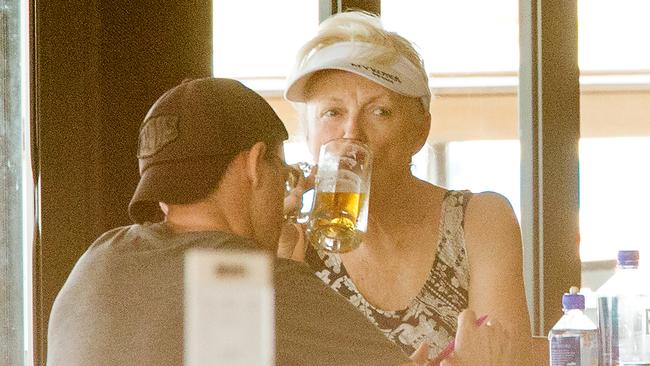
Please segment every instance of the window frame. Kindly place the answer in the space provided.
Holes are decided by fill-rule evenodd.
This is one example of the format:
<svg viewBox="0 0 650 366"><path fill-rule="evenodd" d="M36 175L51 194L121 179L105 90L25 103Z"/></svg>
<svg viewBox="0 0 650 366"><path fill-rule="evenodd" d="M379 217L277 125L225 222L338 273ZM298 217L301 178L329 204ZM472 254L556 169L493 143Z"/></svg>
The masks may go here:
<svg viewBox="0 0 650 366"><path fill-rule="evenodd" d="M31 329L30 317L31 311L30 277L31 216L33 212L31 193L33 186L29 161L29 144L26 139L30 136L27 107L29 99L28 94L29 75L25 66L28 34L25 3L20 1L6 0L0 13L0 27L2 27L2 48L4 62L1 70L3 78L2 123L0 127L0 156L2 160L0 171L0 183L2 199L0 203L0 255L3 259L0 265L0 272L4 282L0 289L0 300L1 328L0 358L5 364L18 365L30 363L30 335Z"/></svg>

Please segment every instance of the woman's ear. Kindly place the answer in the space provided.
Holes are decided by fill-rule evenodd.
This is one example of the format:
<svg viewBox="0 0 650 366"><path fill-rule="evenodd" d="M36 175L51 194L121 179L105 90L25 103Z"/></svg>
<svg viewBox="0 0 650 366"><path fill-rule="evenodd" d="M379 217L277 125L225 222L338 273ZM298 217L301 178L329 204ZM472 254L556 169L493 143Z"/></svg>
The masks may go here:
<svg viewBox="0 0 650 366"><path fill-rule="evenodd" d="M417 127L416 128L416 134L415 141L414 150L411 155L412 156L418 153L426 143L429 135L431 124L431 116L430 112L426 112L424 116L420 120L415 122Z"/></svg>
<svg viewBox="0 0 650 366"><path fill-rule="evenodd" d="M262 161L264 158L268 148L264 142L258 142L250 148L248 154L246 161L246 170L248 177L251 182L253 188L257 187L260 183L262 178Z"/></svg>

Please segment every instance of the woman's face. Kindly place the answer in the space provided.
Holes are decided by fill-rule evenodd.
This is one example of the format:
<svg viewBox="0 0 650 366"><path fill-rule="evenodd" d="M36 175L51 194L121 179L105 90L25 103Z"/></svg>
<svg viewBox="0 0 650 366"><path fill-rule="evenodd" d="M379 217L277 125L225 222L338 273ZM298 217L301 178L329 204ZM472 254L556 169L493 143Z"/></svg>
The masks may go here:
<svg viewBox="0 0 650 366"><path fill-rule="evenodd" d="M314 157L318 157L320 146L335 138L348 138L361 140L367 144L373 153L375 166L393 167L408 167L411 158L423 145L429 132L430 116L427 110L425 114L419 99L403 96L365 78L345 71L329 70L320 72L312 77L307 92L306 112L307 130L307 137L310 150Z"/></svg>

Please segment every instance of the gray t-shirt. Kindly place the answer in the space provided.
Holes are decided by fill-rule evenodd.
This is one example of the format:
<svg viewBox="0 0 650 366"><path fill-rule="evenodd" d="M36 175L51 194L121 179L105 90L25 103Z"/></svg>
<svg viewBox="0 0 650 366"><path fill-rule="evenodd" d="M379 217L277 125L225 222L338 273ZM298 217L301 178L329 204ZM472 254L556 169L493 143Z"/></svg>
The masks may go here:
<svg viewBox="0 0 650 366"><path fill-rule="evenodd" d="M221 232L202 232L174 233L163 224L135 225L114 229L102 235L79 260L56 299L51 313L48 334L47 364L51 366L98 365L183 365L183 266L185 249L192 248L236 249L255 249L254 242L234 235ZM322 283L304 264L278 258L275 265L276 327L276 365L396 365L409 361L397 346L388 340L349 303Z"/></svg>

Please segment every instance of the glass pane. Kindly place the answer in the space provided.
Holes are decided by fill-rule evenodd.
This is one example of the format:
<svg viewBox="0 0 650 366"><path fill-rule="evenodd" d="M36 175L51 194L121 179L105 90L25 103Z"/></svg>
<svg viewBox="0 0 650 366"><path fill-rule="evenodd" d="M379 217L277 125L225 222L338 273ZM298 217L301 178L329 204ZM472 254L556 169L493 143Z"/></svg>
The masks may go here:
<svg viewBox="0 0 650 366"><path fill-rule="evenodd" d="M647 208L650 203L650 169L642 168L650 166L650 137L638 137L636 138L583 138L580 143L580 174L581 180L580 191L581 261L590 261L614 259L618 250L629 248L645 249L650 243L650 221L647 214Z"/></svg>
<svg viewBox="0 0 650 366"><path fill-rule="evenodd" d="M318 0L289 0L279 1L257 0L214 0L213 5L213 72L214 76L242 79L281 79L280 88L284 87L284 78L294 63L294 56L300 45L306 41L309 36L315 33L318 26Z"/></svg>
<svg viewBox="0 0 650 366"><path fill-rule="evenodd" d="M447 160L448 188L453 189L469 189L474 192L490 191L497 192L507 197L513 207L518 218L520 218L520 187L519 183L520 169L520 140L494 140L492 141L470 141L449 143L447 153Z"/></svg>
<svg viewBox="0 0 650 366"><path fill-rule="evenodd" d="M429 72L434 74L449 73L510 72L517 72L519 65L518 36L518 0L457 0L453 1L439 0L381 0L382 21L388 29L394 29L419 46Z"/></svg>
<svg viewBox="0 0 650 366"><path fill-rule="evenodd" d="M31 217L32 198L31 173L27 148L28 129L26 124L29 120L24 113L27 99L26 67L25 21L24 17L26 4L17 0L0 1L0 49L2 60L0 71L3 80L0 86L2 111L0 125L0 277L2 281L0 288L0 364L7 365L31 364L30 340L31 304L30 298L31 286Z"/></svg>
<svg viewBox="0 0 650 366"><path fill-rule="evenodd" d="M614 2L595 0L579 0L578 4L579 16L579 57L581 72L581 81L609 75L615 75L609 81L586 85L581 82L580 203L580 253L583 264L582 276L583 286L596 291L614 271L616 254L618 249L641 249L641 266L650 262L650 232L647 208L650 204L650 174L646 167L650 166L650 117L647 107L650 103L650 39L650 23L646 20L650 10L650 2L643 0L625 0Z"/></svg>
<svg viewBox="0 0 650 366"><path fill-rule="evenodd" d="M650 13L650 1L644 0L624 0L614 1L592 0L579 0L578 4L579 10L579 63L582 71L605 71L644 70L650 74L650 47L648 47L650 35L650 23L647 18Z"/></svg>

